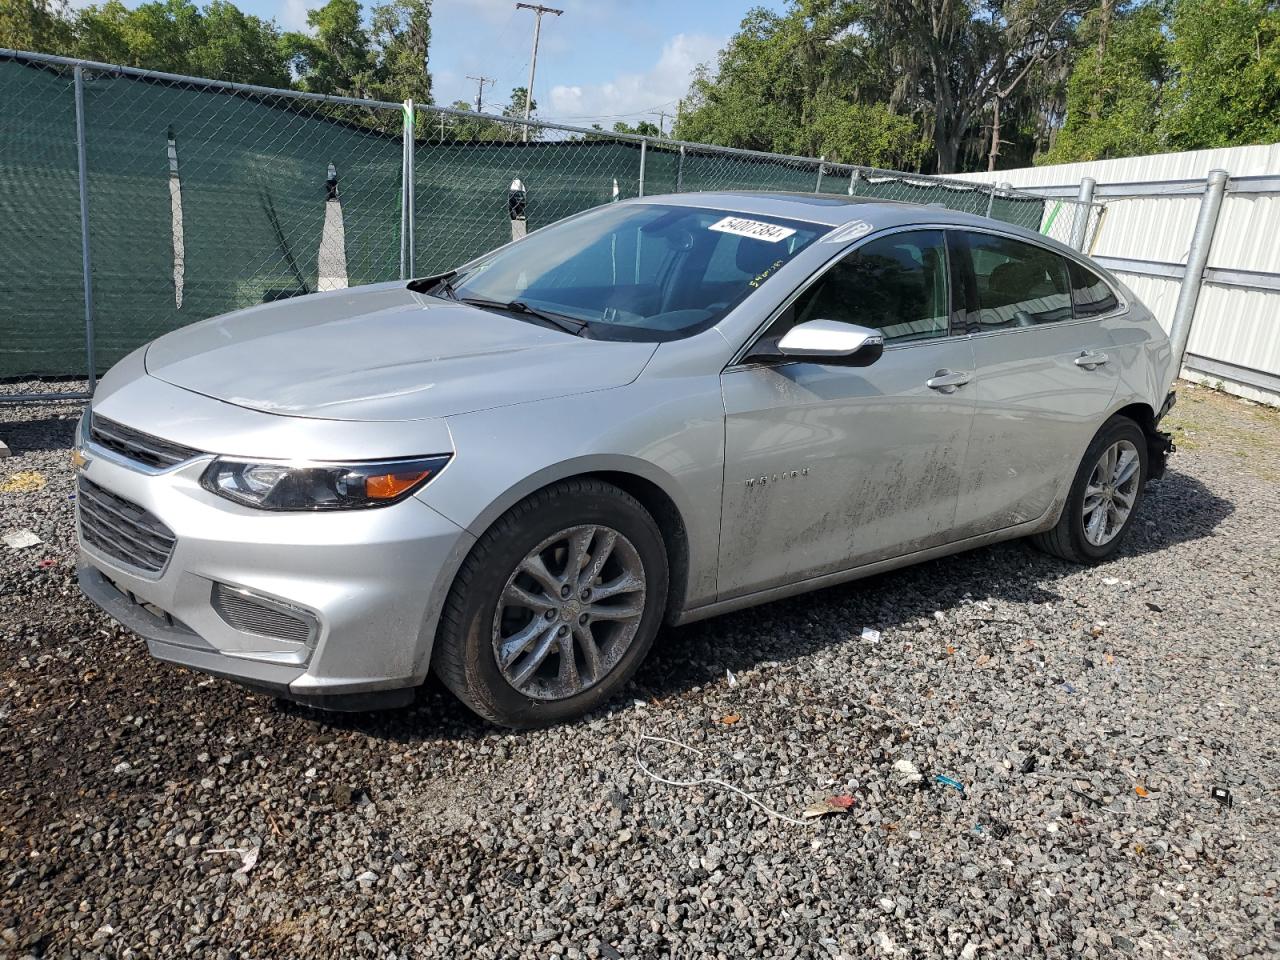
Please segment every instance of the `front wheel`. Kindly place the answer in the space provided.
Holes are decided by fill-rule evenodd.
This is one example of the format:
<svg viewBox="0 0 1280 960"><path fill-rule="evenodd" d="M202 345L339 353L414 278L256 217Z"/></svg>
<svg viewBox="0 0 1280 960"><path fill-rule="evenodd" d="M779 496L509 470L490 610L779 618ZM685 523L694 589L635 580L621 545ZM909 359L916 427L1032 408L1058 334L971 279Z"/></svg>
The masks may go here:
<svg viewBox="0 0 1280 960"><path fill-rule="evenodd" d="M536 493L509 510L477 542L462 567L446 602L433 661L436 674L464 704L486 719L511 727L535 727L577 717L604 702L628 680L649 650L665 611L668 583L667 558L660 531L646 509L627 493L593 478L561 482Z"/></svg>
<svg viewBox="0 0 1280 960"><path fill-rule="evenodd" d="M1137 423L1118 415L1107 422L1092 441L1078 469L1062 514L1055 527L1032 538L1033 543L1045 552L1075 562L1093 564L1107 559L1119 549L1140 503L1148 473L1148 451L1146 437Z"/></svg>

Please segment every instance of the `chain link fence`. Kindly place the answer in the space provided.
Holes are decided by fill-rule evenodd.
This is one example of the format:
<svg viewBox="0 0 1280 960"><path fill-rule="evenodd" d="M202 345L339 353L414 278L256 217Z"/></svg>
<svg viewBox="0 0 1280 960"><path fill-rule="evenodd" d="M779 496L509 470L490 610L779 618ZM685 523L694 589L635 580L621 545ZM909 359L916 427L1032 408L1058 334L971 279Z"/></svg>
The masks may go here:
<svg viewBox="0 0 1280 960"><path fill-rule="evenodd" d="M0 49L0 216L9 228L0 234L0 378L86 373L90 379L147 340L191 322L269 300L446 270L535 228L597 205L634 196L709 190L776 190L853 195L946 206L1015 223L1086 250L1102 206L1040 197L995 186L785 156L481 115L448 109L275 90Z"/></svg>

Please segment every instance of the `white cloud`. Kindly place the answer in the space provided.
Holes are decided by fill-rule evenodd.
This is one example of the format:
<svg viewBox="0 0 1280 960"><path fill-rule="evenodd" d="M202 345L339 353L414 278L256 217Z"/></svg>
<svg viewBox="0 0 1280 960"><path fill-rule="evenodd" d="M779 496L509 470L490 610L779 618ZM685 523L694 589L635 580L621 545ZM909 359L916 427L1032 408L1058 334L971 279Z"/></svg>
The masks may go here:
<svg viewBox="0 0 1280 960"><path fill-rule="evenodd" d="M656 123L657 117L643 115L648 111L666 109L669 117L674 113L676 101L687 93L691 74L698 64L714 60L725 39L702 35L679 34L666 41L656 64L645 73L622 73L604 84L556 85L550 91L550 108L541 111L545 119L570 119L582 124L596 118L608 128L615 119L624 119L633 124L646 119Z"/></svg>
<svg viewBox="0 0 1280 960"><path fill-rule="evenodd" d="M282 29L290 31L311 32L307 22L307 15L309 11L323 6L325 0L281 0L277 21Z"/></svg>

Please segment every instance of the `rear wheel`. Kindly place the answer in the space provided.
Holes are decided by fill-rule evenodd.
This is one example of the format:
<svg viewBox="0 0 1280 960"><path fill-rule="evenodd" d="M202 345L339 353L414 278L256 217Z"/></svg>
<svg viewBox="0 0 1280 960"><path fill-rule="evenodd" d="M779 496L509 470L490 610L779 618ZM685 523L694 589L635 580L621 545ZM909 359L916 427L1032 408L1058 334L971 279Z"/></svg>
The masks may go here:
<svg viewBox="0 0 1280 960"><path fill-rule="evenodd" d="M486 719L512 727L540 726L576 717L603 703L628 680L648 652L664 614L667 592L667 556L658 526L640 503L623 491L595 479L565 481L533 494L505 514L477 541L454 582L443 613L433 664L438 676L468 707Z"/></svg>
<svg viewBox="0 0 1280 960"><path fill-rule="evenodd" d="M1081 563L1096 563L1105 560L1117 551L1128 531L1143 494L1148 472L1148 448L1145 434L1137 424L1125 417L1117 416L1107 422L1092 441L1078 469L1060 519L1055 527L1031 538L1036 547L1061 558Z"/></svg>

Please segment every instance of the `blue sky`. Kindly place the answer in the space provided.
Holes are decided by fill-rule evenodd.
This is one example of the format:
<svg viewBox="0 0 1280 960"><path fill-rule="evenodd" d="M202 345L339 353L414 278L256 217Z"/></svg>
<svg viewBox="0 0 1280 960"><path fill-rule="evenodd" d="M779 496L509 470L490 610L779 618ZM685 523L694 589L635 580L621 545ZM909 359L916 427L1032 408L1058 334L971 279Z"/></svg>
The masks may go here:
<svg viewBox="0 0 1280 960"><path fill-rule="evenodd" d="M737 27L747 10L761 0L542 0L566 11L562 17L544 16L534 95L542 117L586 126L594 120L609 128L616 119L659 121L645 111L666 109L670 115L677 99L686 92L690 71L700 62L714 60L715 54ZM530 11L517 11L513 0L434 0L430 60L436 103L448 104L458 99L474 101L476 85L466 75L485 75L497 81L485 89L486 103L506 104L512 88L526 83L534 17ZM305 29L306 10L322 5L323 0L236 0L243 10L275 20L285 29ZM781 8L783 0L763 0L763 5Z"/></svg>

